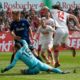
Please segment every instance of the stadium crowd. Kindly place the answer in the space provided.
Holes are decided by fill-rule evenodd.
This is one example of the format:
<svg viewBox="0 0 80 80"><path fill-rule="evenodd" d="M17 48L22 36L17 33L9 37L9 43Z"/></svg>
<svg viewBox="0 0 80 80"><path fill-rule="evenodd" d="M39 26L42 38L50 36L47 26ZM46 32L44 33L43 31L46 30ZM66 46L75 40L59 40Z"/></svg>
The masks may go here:
<svg viewBox="0 0 80 80"><path fill-rule="evenodd" d="M35 22L40 20L36 20L42 17L43 16L45 16L45 12L44 14L45 10L40 12L41 11L36 11L35 9L31 8L30 10L26 10L26 8L24 8L21 12L20 10L21 14L21 18L23 18L28 19L32 27L32 29L35 29L32 31L35 31L39 22ZM3 31L1 32L5 31L9 31L9 25L12 20L12 16L11 18L12 14L12 9L11 8L7 8L7 10L5 11L2 9L0 9L0 31ZM80 7L78 6L76 6L75 9L71 7L65 12L67 12L74 15L78 18L78 19L80 23ZM71 26L76 24L75 23L73 20L72 20L70 20L69 23ZM60 7L61 10L63 10L59 3L56 4ZM35 19L34 17L35 15Z"/></svg>

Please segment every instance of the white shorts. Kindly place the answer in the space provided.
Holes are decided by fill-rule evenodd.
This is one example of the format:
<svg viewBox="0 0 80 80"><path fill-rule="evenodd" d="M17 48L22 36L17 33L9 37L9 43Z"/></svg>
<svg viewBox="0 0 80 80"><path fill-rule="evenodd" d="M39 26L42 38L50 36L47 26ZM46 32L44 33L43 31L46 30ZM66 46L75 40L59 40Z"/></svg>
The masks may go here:
<svg viewBox="0 0 80 80"><path fill-rule="evenodd" d="M50 41L44 40L43 40L41 44L41 51L44 51L48 49L52 49L53 45L53 40L48 40Z"/></svg>
<svg viewBox="0 0 80 80"><path fill-rule="evenodd" d="M66 41L67 43L67 39L69 34L68 29L64 28L57 28L54 36L54 40L53 44L56 45L61 45L59 44L63 43L67 44Z"/></svg>

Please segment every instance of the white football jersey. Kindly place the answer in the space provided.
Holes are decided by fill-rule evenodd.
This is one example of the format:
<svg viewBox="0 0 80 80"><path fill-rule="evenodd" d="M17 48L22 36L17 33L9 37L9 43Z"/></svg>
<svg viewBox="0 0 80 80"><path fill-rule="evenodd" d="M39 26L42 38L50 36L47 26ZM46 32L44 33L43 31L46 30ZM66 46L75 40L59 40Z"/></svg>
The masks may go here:
<svg viewBox="0 0 80 80"><path fill-rule="evenodd" d="M53 40L53 34L54 30L51 26L47 25L46 24L46 28L40 27L39 28L37 32L38 33L40 33L41 37L40 35L41 39L46 40L44 39L49 40Z"/></svg>
<svg viewBox="0 0 80 80"><path fill-rule="evenodd" d="M67 17L70 15L67 13L56 9L52 9L51 12L53 18L54 18L56 25L56 27L63 27L67 28L67 23L66 25L67 21Z"/></svg>
<svg viewBox="0 0 80 80"><path fill-rule="evenodd" d="M50 18L48 19L46 19L46 24L52 26L52 27L55 26L55 22L54 19Z"/></svg>

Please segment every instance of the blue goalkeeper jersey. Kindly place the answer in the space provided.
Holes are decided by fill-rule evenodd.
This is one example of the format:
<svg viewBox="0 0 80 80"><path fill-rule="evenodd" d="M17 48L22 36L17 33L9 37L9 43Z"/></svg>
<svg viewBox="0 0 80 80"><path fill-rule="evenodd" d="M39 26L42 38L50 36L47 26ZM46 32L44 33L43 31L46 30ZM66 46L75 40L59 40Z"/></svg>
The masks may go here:
<svg viewBox="0 0 80 80"><path fill-rule="evenodd" d="M38 64L39 60L37 60L28 47L28 45L25 40L21 40L21 41L23 45L23 47L19 50L17 51L15 55L12 63L7 67L6 66L7 70L8 70L15 66L16 62L19 60L23 61L29 68L32 68Z"/></svg>

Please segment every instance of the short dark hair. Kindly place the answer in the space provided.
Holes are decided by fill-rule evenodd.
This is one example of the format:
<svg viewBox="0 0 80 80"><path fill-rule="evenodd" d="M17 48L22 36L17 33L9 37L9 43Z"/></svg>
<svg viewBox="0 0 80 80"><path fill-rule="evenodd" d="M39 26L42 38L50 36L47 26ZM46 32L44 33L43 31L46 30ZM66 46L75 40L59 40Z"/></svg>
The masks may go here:
<svg viewBox="0 0 80 80"><path fill-rule="evenodd" d="M52 9L59 9L59 5L54 5L53 4Z"/></svg>

